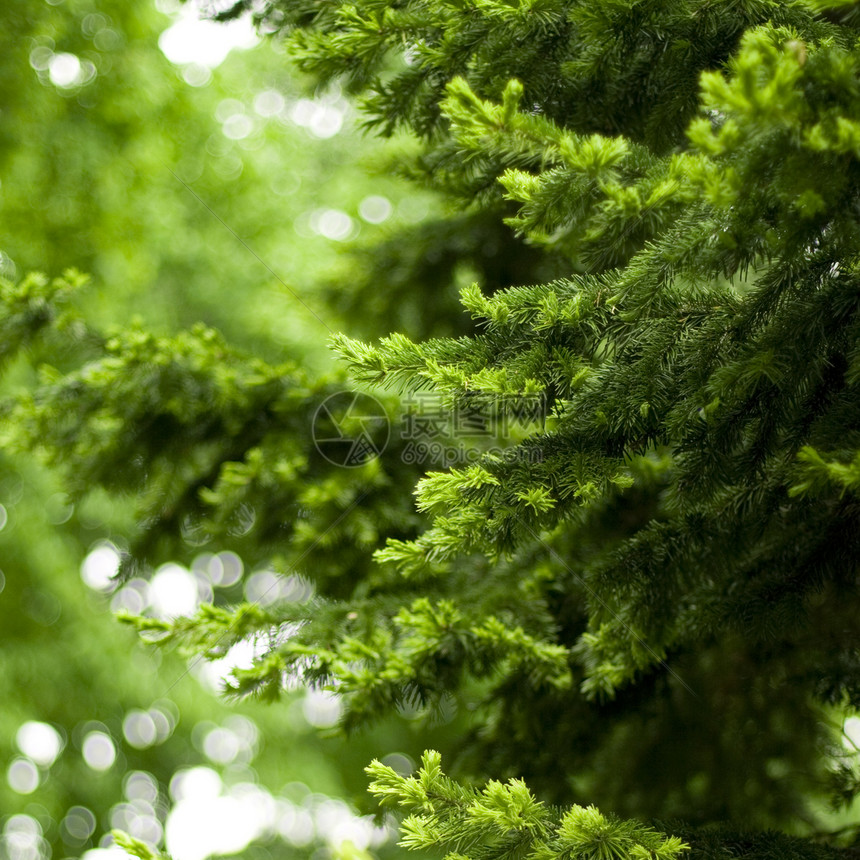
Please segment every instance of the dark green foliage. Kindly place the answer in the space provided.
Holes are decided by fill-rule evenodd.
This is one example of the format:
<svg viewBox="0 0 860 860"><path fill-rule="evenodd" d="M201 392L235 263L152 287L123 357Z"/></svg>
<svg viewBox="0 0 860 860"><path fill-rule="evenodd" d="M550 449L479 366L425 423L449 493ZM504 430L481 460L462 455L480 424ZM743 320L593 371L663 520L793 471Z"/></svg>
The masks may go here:
<svg viewBox="0 0 860 860"><path fill-rule="evenodd" d="M129 557L143 565L220 540L258 562L271 558L315 583L316 597L304 604L210 608L172 624L138 618L140 629L213 657L244 636L263 642L255 667L236 673L234 690L276 696L289 676L332 688L345 702L344 727L352 729L399 711L467 712L471 730L449 744L464 780L521 778L562 811L544 809L522 782L490 782L482 792L443 777L432 754L412 781L375 765L376 794L414 814L404 825L406 847L442 847L450 858L670 858L686 846L615 815L677 818L692 857L850 857L852 831L818 846L823 797L850 803L857 789L856 763L840 752L834 724L859 706L857 563L860 556L860 259L860 62L852 3L799 2L403 2L360 2L227 4L222 19L252 7L263 29L284 36L303 70L363 94L371 128L412 131L424 147L402 169L456 210L361 253L360 271L334 302L349 313L369 312L349 333L383 338L370 344L339 333L332 342L357 383L436 394L452 413L472 410L483 416L500 446L474 445L470 462L423 475L416 485L417 514L406 495L421 472L407 463L402 439L354 472L315 461L308 435L312 411L339 380L309 383L300 371L245 358L203 329L162 341L140 333L115 337L96 361L46 384L17 408L15 436L81 475L80 492L94 485L139 493L144 523ZM474 324L450 321L454 285ZM245 508L255 524L232 543L231 525ZM732 835L747 825L808 837ZM487 261L475 243L495 241L502 266ZM502 248L507 227L519 238Z"/></svg>
<svg viewBox="0 0 860 860"><path fill-rule="evenodd" d="M100 353L76 371L64 375L43 367L42 383L33 396L23 397L8 416L15 446L39 452L50 466L70 465L68 489L78 499L95 486L120 494L135 494L139 528L129 544L123 576L162 558L215 542L241 552L249 565L269 561L277 549L284 553L278 564L304 574L311 571L321 593L350 594L383 534L414 534L420 518L409 511L409 491L416 472L392 456L389 474L374 460L356 469L343 469L325 458L325 447L315 445L310 435L315 413L328 396L343 390L343 381L336 378L312 382L292 365L274 367L231 350L217 333L201 326L172 338L159 338L139 330L105 338ZM35 328L43 323L31 313L32 300L19 310L10 304L6 325ZM340 515L357 509L354 515L332 526Z"/></svg>
<svg viewBox="0 0 860 860"><path fill-rule="evenodd" d="M340 311L343 318L353 320L356 333L372 335L390 331L408 331L418 338L473 332L475 326L463 313L458 298L458 287L476 282L491 294L504 287L526 284L536 276L549 280L567 270L568 266L562 257L549 255L515 238L513 231L502 222L503 208L426 218L414 227L397 229L384 239L350 249L345 256L343 270L325 291L329 304ZM433 313L427 313L426 299L433 296ZM375 289L380 282L386 285L385 292Z"/></svg>

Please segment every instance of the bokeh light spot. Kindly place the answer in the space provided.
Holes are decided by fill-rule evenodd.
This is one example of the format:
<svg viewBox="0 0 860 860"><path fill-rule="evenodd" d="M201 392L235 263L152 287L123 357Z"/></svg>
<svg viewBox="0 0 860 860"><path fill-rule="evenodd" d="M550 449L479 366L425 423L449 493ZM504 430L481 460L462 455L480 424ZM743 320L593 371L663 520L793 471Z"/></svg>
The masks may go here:
<svg viewBox="0 0 860 860"><path fill-rule="evenodd" d="M277 819L278 805L271 794L250 783L241 783L232 787L227 795L205 798L192 794L178 802L169 815L166 826L166 843L168 852L177 860L200 860L216 854L238 854L253 841L272 831Z"/></svg>
<svg viewBox="0 0 860 860"><path fill-rule="evenodd" d="M57 730L47 723L36 721L28 721L21 725L16 735L16 743L21 752L42 767L50 767L55 761L63 746L63 739Z"/></svg>
<svg viewBox="0 0 860 860"><path fill-rule="evenodd" d="M198 601L198 590L195 578L188 570L174 563L168 563L159 567L150 584L150 600L154 611L157 616L164 618L191 615L197 607Z"/></svg>
<svg viewBox="0 0 860 860"><path fill-rule="evenodd" d="M280 593L280 577L272 571L259 571L251 575L245 584L245 593L247 601L266 607L278 601Z"/></svg>
<svg viewBox="0 0 860 860"><path fill-rule="evenodd" d="M154 805L158 797L159 792L157 783L154 777L150 774L144 771L132 771L125 776L123 784L123 790L126 798L130 800L142 800Z"/></svg>
<svg viewBox="0 0 860 860"><path fill-rule="evenodd" d="M286 103L284 97L276 90L268 89L257 94L254 100L254 109L257 114L264 117L271 117L280 113L285 109Z"/></svg>
<svg viewBox="0 0 860 860"><path fill-rule="evenodd" d="M860 749L860 717L856 716L850 716L844 721L843 730L845 737L843 737L843 745L850 749L855 750Z"/></svg>
<svg viewBox="0 0 860 860"><path fill-rule="evenodd" d="M307 722L311 725L318 728L326 728L335 725L340 717L342 709L341 703L335 694L324 690L309 689L302 703L302 712Z"/></svg>
<svg viewBox="0 0 860 860"><path fill-rule="evenodd" d="M399 201L397 207L397 215L407 223L412 224L419 223L426 218L430 211L428 202L424 197L420 197L416 195L410 195Z"/></svg>
<svg viewBox="0 0 860 860"><path fill-rule="evenodd" d="M56 86L63 88L72 87L81 82L83 75L83 68L80 60L76 55L66 52L54 54L51 58L48 65L48 72L51 82Z"/></svg>
<svg viewBox="0 0 860 860"><path fill-rule="evenodd" d="M332 104L323 99L299 99L294 105L290 112L290 117L294 123L307 129L317 138L324 139L333 137L342 129L345 115L345 105L337 103Z"/></svg>
<svg viewBox="0 0 860 860"><path fill-rule="evenodd" d="M222 127L222 131L225 137L232 140L240 140L249 136L254 131L254 124L252 120L243 113L236 113L227 118L223 123Z"/></svg>
<svg viewBox="0 0 860 860"><path fill-rule="evenodd" d="M242 746L248 749L252 758L255 753L259 740L259 730L256 724L250 719L241 715L235 714L227 718L225 725L239 737Z"/></svg>
<svg viewBox="0 0 860 860"><path fill-rule="evenodd" d="M158 739L157 729L155 723L150 714L140 710L133 710L128 712L123 722L123 733L127 742L136 749L143 749L154 745Z"/></svg>
<svg viewBox="0 0 860 860"><path fill-rule="evenodd" d="M255 647L253 641L246 638L232 645L223 658L209 661L198 661L194 663L192 670L196 677L213 692L220 692L223 688L224 681L233 670L238 668L247 669L252 666L255 658Z"/></svg>
<svg viewBox="0 0 860 860"><path fill-rule="evenodd" d="M30 794L38 788L40 780L38 769L32 761L26 758L18 757L9 764L7 771L7 781L11 789L19 794Z"/></svg>
<svg viewBox="0 0 860 860"><path fill-rule="evenodd" d="M94 770L101 771L108 770L113 764L116 758L116 748L112 739L106 734L102 732L91 732L84 738L82 753L84 760L88 766Z"/></svg>
<svg viewBox="0 0 860 860"><path fill-rule="evenodd" d="M222 782L220 777L213 769L206 767L195 767L178 771L171 780L169 789L171 797L178 803L184 800L193 798L203 800L209 800L219 796L222 789Z"/></svg>
<svg viewBox="0 0 860 860"><path fill-rule="evenodd" d="M159 707L154 707L149 709L148 714L155 725L157 736L157 743L161 743L167 739L172 733L176 725L178 716L174 711L175 705L169 700L159 700Z"/></svg>
<svg viewBox="0 0 860 860"><path fill-rule="evenodd" d="M362 219L369 223L378 224L383 222L391 216L393 209L391 202L386 197L378 195L371 195L363 199L359 205L359 213Z"/></svg>
<svg viewBox="0 0 860 860"><path fill-rule="evenodd" d="M110 823L112 828L126 831L136 838L154 844L160 843L163 837L163 830L152 805L142 800L136 800L129 803L120 803L113 806L110 813Z"/></svg>
<svg viewBox="0 0 860 860"><path fill-rule="evenodd" d="M62 525L70 520L74 512L74 505L70 500L66 493L56 493L45 500L44 505L45 511L49 522L54 525Z"/></svg>
<svg viewBox="0 0 860 860"><path fill-rule="evenodd" d="M115 546L109 543L101 543L86 556L81 567L81 576L84 582L91 588L101 591L109 591L115 586L114 578L119 570L120 562L120 556Z"/></svg>
<svg viewBox="0 0 860 860"><path fill-rule="evenodd" d="M203 573L215 587L230 587L240 580L243 572L243 564L239 556L234 553L228 551L213 555L205 552L194 559L192 566L194 570Z"/></svg>
<svg viewBox="0 0 860 860"><path fill-rule="evenodd" d="M30 52L29 61L32 68L36 71L42 72L47 71L54 55L54 51L46 46L40 46L35 48Z"/></svg>
<svg viewBox="0 0 860 860"><path fill-rule="evenodd" d="M296 575L285 576L268 570L254 572L245 583L245 596L248 601L265 607L280 602L303 602L309 599L313 593L313 587L309 582Z"/></svg>
<svg viewBox="0 0 860 860"><path fill-rule="evenodd" d="M212 72L207 66L199 63L190 63L182 69L182 79L190 86L197 88L203 87L209 84L212 78Z"/></svg>
<svg viewBox="0 0 860 860"><path fill-rule="evenodd" d="M107 847L94 848L87 851L81 856L81 860L129 860L129 855L122 849L115 845L111 845Z"/></svg>
<svg viewBox="0 0 860 860"><path fill-rule="evenodd" d="M382 764L391 768L401 776L408 776L413 773L416 767L415 761L410 757L402 753L396 752L386 755L382 760Z"/></svg>
<svg viewBox="0 0 860 860"><path fill-rule="evenodd" d="M82 806L73 806L68 811L61 824L61 833L65 841L83 843L94 833L96 826L96 818L90 810Z"/></svg>
<svg viewBox="0 0 860 860"><path fill-rule="evenodd" d="M94 46L100 51L106 52L116 50L122 46L122 38L117 31L109 27L104 27L97 32L93 38Z"/></svg>
<svg viewBox="0 0 860 860"><path fill-rule="evenodd" d="M136 578L130 581L115 594L111 601L111 610L115 612L126 611L132 614L141 614L148 605L148 583L141 579Z"/></svg>
<svg viewBox="0 0 860 860"><path fill-rule="evenodd" d="M108 26L109 22L106 16L99 13L90 13L84 17L81 23L81 30L84 35L91 37L104 28Z"/></svg>
<svg viewBox="0 0 860 860"><path fill-rule="evenodd" d="M240 740L235 733L226 728L219 727L208 732L203 741L203 752L213 763L224 765L231 763L235 760L240 750Z"/></svg>
<svg viewBox="0 0 860 860"><path fill-rule="evenodd" d="M50 856L50 849L46 841L43 837L41 825L34 817L24 814L16 814L9 817L3 829L3 838L1 844L3 849L0 854L4 854L11 860L37 860Z"/></svg>
<svg viewBox="0 0 860 860"><path fill-rule="evenodd" d="M317 209L310 216L310 228L316 233L334 241L344 241L352 236L355 224L350 216L341 210L333 209Z"/></svg>
<svg viewBox="0 0 860 860"><path fill-rule="evenodd" d="M285 807L277 822L277 828L280 836L295 847L300 848L307 846L313 841L315 835L314 820L310 810Z"/></svg>
<svg viewBox="0 0 860 860"><path fill-rule="evenodd" d="M1 251L0 252L0 277L6 278L7 280L14 281L17 276L17 266L13 259L7 254Z"/></svg>
<svg viewBox="0 0 860 860"><path fill-rule="evenodd" d="M182 12L179 20L161 34L158 44L167 59L178 66L193 63L213 69L222 63L233 48L246 49L255 46L259 40L249 19L245 17L224 23L217 23L207 20L200 20L190 4Z"/></svg>

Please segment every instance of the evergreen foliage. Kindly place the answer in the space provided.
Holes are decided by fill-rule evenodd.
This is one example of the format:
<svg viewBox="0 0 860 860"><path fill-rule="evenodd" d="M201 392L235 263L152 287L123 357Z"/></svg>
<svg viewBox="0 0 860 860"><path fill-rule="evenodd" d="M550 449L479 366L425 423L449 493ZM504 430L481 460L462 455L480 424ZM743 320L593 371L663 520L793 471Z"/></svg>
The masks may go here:
<svg viewBox="0 0 860 860"><path fill-rule="evenodd" d="M442 775L438 754L428 753L415 778L372 764L373 793L405 813L402 845L443 850L449 859L532 858L818 857L856 856L856 827L820 846L817 805L829 794L848 804L859 789L855 760L840 753L839 725L860 706L857 593L860 384L860 85L856 5L842 0L713 3L708 0L301 2L243 0L220 7L220 19L251 9L264 30L286 39L302 70L362 94L369 127L386 135L408 129L422 142L400 172L443 195L455 213L443 227L390 238L345 301L372 303L371 319L409 321L399 302L420 308L422 324L368 343L340 333L331 341L355 381L406 393L434 392L453 411L477 410L496 429L538 404L503 450L476 450L474 462L428 473L406 461L402 439L356 469L342 469L320 456L309 437L312 415L342 378L310 379L299 369L246 356L203 327L165 339L131 330L100 338L52 310L42 281L4 287L4 327L22 342L47 330L87 353L79 369L48 374L36 392L10 407L7 436L67 470L73 491L134 492L141 524L128 549L128 571L216 544L314 582L310 602L206 607L190 620L129 619L147 634L212 657L250 636L260 655L252 668L235 672L233 691L278 696L288 678L330 687L345 702L344 728L353 729L396 712L468 713L469 730L451 743L461 782ZM483 281L460 292L472 324L448 323L450 284L435 284L421 258L435 244L429 268L447 253ZM494 274L480 260L489 216L520 237L504 249L522 264ZM648 827L626 816L685 822ZM746 837L744 827L784 831ZM435 269L456 281L456 265Z"/></svg>
<svg viewBox="0 0 860 860"><path fill-rule="evenodd" d="M131 5L121 0L66 0L59 4L11 0L0 5L0 22L9 36L0 60L0 180L0 273L37 267L56 275L72 263L91 275L86 287L78 276L36 279L25 276L4 294L0 339L1 399L36 382L35 367L46 361L57 367L53 379L99 353L106 340L105 325L139 317L141 330L168 332L202 319L236 346L282 362L285 342L307 362L328 363L326 341L303 327L302 313L276 314L272 309L293 299L279 296L260 263L244 255L201 203L205 201L289 283L332 264L338 246L316 235L291 248L282 246L285 189L296 212L332 205L353 212L369 193L388 195L396 212L399 195L393 182L353 173L342 157L375 148L352 128L308 148L309 131L278 115L263 117L252 109L260 93L283 99L284 113L300 98L298 75L283 75L283 60L270 42L229 54L202 87L191 87L159 48L159 35L176 21L149 2ZM370 732L359 742L322 737L303 716L304 690L289 693L278 710L253 701L220 703L210 690L212 666L152 649L130 628L118 629L110 606L149 606L158 613L176 596L138 578L122 586L92 579L114 562L112 539L122 546L132 522L133 491L69 500L58 475L37 467L28 451L17 453L4 444L0 458L0 857L6 860L77 857L105 844L113 827L127 827L136 837L156 840L161 832L178 855L188 808L175 788L188 768L205 765L221 772L226 796L237 760L251 761L255 770L242 776L283 804L285 780L308 784L315 804L340 805L367 794L362 769L379 749ZM317 846L295 846L282 836L255 840L242 853L245 860L265 859L272 840L284 857L304 856ZM223 105L246 110L255 127L238 142L222 133ZM213 730L241 744L231 767L211 759ZM116 757L107 769L94 768L86 737L112 742ZM85 79L63 87L51 77L52 63L72 63L77 56ZM214 589L235 598L247 583L225 581ZM242 183L225 184L223 177L241 167ZM401 728L399 748L416 755L423 747L410 747ZM332 834L321 830L314 841L320 847ZM209 827L197 839L218 839ZM194 196L176 177L193 183ZM282 716L292 704L288 727Z"/></svg>
<svg viewBox="0 0 860 860"><path fill-rule="evenodd" d="M440 846L451 850L445 855L451 860L462 857L491 858L510 856L545 858L564 856L586 860L610 860L620 858L674 860L689 848L676 837L664 838L652 829L636 823L606 817L593 807L575 806L560 816L537 801L522 780L511 779L507 784L491 780L481 791L464 788L444 775L441 770L441 756L433 750L424 755L417 777L404 777L375 760L367 770L373 780L370 789L383 805L394 805L412 813L402 822L403 845L411 850Z"/></svg>

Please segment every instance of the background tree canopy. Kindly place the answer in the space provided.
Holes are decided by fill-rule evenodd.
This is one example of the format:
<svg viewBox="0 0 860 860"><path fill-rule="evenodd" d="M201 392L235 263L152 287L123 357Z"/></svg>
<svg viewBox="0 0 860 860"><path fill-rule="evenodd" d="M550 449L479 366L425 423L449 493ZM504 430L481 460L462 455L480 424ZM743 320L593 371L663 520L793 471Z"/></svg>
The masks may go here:
<svg viewBox="0 0 860 860"><path fill-rule="evenodd" d="M60 481L64 492L41 503L65 552L29 561L47 526L12 532L17 586L2 598L44 627L67 599L25 583L50 569L57 584L77 553L116 562L114 609L145 638L199 660L246 656L225 682L233 697L289 700L298 685L340 710L342 782L324 790L354 791L358 757L398 755L368 768L379 806L402 813L401 847L441 851L448 859L856 857L860 683L857 598L860 437L858 284L860 105L857 4L840 0L735 3L562 0L223 2L206 10L224 26L250 15L268 46L215 74L192 62L175 69L153 49L154 14L71 1L3 12L21 40L3 61L8 93L0 161L5 219L2 348L7 375L2 428L12 485ZM344 132L317 149L348 111L347 93L384 146ZM349 240L362 219L366 226L338 260L321 263L323 240ZM374 849L369 835L321 847L323 853ZM104 678L92 696L104 703L119 673L102 654ZM109 722L69 735L83 749L95 732L111 744ZM175 600L192 583L187 612L157 600L159 582ZM16 772L42 775L20 738ZM18 634L22 666L37 652L27 631ZM274 734L291 705L271 708L265 729ZM65 700L37 717L62 725ZM407 755L431 747L411 777ZM373 151L372 168L358 168L353 154ZM152 849L126 840L125 849L149 859ZM198 846L199 858L237 849ZM306 77L284 77L288 57ZM52 277L15 275L39 267Z"/></svg>
<svg viewBox="0 0 860 860"><path fill-rule="evenodd" d="M38 375L77 367L117 327L137 326L165 335L202 320L262 355L281 356L287 345L312 368L332 365L323 338L309 327L317 322L284 286L295 280L321 278L337 264L336 242L320 232L319 219L329 211L340 231L349 212L348 234L379 229L361 217L359 207L372 216L410 224L428 207L383 178L341 167L371 150L359 137L345 102L332 88L317 100L268 43L233 53L215 68L168 62L158 42L180 20L153 5L101 2L3 3L0 20L11 37L0 61L0 162L3 275L15 283L34 269L58 275L71 264L92 274L76 305L86 322L15 351L26 328L46 324L55 310L38 301L24 317L6 313L16 291L4 284L1 347L5 401L37 385ZM270 849L300 857L349 837L358 846L383 837L368 818L363 768L374 755L386 755L373 736L348 745L318 735L338 715L325 695L296 692L279 712L249 703L227 707L211 692L228 668L154 652L111 618L116 609L187 612L215 590L233 600L265 582L252 567L240 583L235 556L199 551L174 559L151 584L138 577L121 586L106 580L135 523L130 493L71 498L59 480L4 438L0 464L0 855L9 860L76 857L107 843L112 826L157 843L164 830L177 858L201 858L216 850L236 851L265 860ZM400 738L388 751L417 757L424 746L410 731L387 725L375 737ZM275 278L207 209L207 204L278 271ZM212 56L196 32L187 48ZM240 648L230 661L247 659Z"/></svg>

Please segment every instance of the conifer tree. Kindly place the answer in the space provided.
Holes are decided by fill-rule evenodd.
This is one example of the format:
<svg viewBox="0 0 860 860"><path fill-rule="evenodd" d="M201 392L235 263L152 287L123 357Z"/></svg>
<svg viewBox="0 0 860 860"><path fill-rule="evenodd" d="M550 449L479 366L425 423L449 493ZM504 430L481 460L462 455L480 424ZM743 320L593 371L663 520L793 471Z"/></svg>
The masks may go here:
<svg viewBox="0 0 860 860"><path fill-rule="evenodd" d="M246 356L203 327L166 338L132 330L103 338L74 313L74 278L4 285L1 357L39 338L75 339L87 356L73 372L47 374L40 388L7 409L7 437L66 470L73 491L135 492L141 524L129 543L126 574L214 543L314 582L310 602L207 607L188 620L128 619L147 635L213 657L245 637L259 644L255 666L235 673L231 692L276 697L288 678L328 687L342 698L346 731L405 710L445 718L457 709L465 727L444 752L457 778L446 776L435 751L408 778L374 762L371 789L384 805L403 812L402 845L443 850L447 858L814 858L858 856L858 828L823 834L819 806L828 797L848 805L860 790L857 759L841 752L842 720L860 707L857 577L860 470L860 262L860 54L856 3L839 0L715 3L705 0L473 0L238 1L213 12L223 20L249 11L322 86L337 79L361 100L369 127L386 136L408 132L416 142L396 170L444 197L453 214L361 254L339 300L348 308L371 303L374 320L424 318L415 328L364 342L348 331L332 339L355 384L378 386L393 419L398 395L432 392L451 414L475 414L500 437L447 469L409 461L403 438L348 470L311 439L312 416L345 382ZM477 275L459 294L470 324L450 319L449 296L461 270Z"/></svg>

